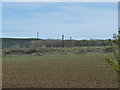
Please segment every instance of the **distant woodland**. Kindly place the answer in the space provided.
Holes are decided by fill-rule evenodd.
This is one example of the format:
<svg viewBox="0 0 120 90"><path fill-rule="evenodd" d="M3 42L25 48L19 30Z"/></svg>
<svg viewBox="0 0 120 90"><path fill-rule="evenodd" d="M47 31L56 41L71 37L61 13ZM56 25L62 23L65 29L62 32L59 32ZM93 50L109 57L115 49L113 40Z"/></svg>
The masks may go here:
<svg viewBox="0 0 120 90"><path fill-rule="evenodd" d="M13 49L17 48L15 49L22 48L28 48L26 49L31 48L45 48L47 47L52 48L56 47L54 48L65 47L76 47L89 46L87 47L92 46L107 46L109 45L108 40L68 40L52 39L37 39L31 38L27 39L23 38L24 39L20 38L21 39L15 38L1 38L2 40L2 49L5 49L12 48L10 49L15 48Z"/></svg>

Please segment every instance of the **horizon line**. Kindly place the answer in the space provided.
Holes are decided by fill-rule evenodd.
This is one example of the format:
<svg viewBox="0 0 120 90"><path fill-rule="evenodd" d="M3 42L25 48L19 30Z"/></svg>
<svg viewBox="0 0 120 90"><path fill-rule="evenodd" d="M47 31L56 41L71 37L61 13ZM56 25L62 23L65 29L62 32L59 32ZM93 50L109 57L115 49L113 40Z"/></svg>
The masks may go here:
<svg viewBox="0 0 120 90"><path fill-rule="evenodd" d="M62 38L43 38L31 37L0 37L2 39L6 38L9 39L33 39L46 40L62 40ZM112 38L83 38L79 39L73 38L70 40L106 40L110 39ZM71 39L70 38L68 39L69 38L63 40L69 40Z"/></svg>

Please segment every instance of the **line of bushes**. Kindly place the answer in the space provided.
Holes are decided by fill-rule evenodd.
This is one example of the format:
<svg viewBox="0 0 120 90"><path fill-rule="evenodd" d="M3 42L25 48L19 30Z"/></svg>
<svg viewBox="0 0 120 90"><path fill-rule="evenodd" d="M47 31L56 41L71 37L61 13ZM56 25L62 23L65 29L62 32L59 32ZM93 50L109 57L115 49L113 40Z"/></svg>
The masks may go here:
<svg viewBox="0 0 120 90"><path fill-rule="evenodd" d="M28 55L39 56L48 55L52 55L61 54L59 55L64 54L80 54L91 53L95 53L93 52L98 53L106 53L113 52L113 51L110 47L106 46L102 47L104 46L100 47L78 47L66 48L68 47L62 48L47 48L33 49L3 49L2 52L3 55Z"/></svg>

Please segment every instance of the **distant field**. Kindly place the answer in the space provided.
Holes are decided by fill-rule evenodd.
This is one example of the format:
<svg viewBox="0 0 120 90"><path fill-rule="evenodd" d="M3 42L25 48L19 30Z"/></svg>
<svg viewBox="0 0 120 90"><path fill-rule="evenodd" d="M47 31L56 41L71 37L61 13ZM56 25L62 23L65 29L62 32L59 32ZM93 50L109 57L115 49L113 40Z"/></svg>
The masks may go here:
<svg viewBox="0 0 120 90"><path fill-rule="evenodd" d="M29 87L48 88L112 88L110 87L115 88L117 87L117 74L115 70L108 64L105 62L103 57L106 55L107 56L114 59L113 54L111 53L93 53L91 54L86 54L70 55L50 56L3 56L3 87Z"/></svg>

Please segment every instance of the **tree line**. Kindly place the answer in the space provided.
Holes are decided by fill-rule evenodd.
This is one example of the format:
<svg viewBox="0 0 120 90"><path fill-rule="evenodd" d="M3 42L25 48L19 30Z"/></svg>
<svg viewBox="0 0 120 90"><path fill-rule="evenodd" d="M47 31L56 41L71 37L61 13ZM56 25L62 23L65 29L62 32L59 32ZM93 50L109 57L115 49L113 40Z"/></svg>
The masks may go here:
<svg viewBox="0 0 120 90"><path fill-rule="evenodd" d="M63 40L63 41L59 39L40 39L28 38L30 39L21 38L17 39L19 38L1 38L2 40L2 46L3 50L5 48L35 48L50 47L56 47L60 48L58 47L63 47L62 43L63 44L64 43L64 47L74 47L89 46L108 46L109 44L108 40Z"/></svg>

